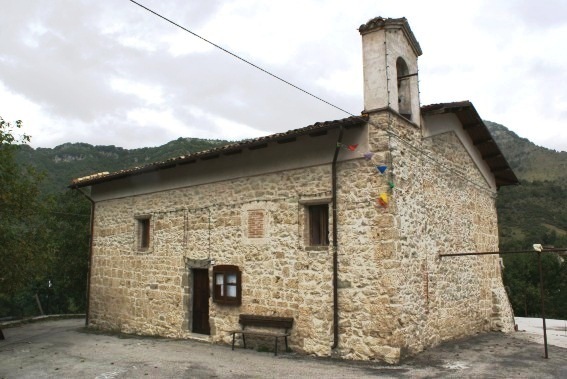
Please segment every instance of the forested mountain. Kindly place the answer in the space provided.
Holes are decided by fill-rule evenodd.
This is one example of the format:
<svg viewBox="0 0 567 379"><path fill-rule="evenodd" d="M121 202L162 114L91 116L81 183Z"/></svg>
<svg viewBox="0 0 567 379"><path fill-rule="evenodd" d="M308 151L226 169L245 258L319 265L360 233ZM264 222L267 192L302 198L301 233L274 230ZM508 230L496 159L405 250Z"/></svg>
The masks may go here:
<svg viewBox="0 0 567 379"><path fill-rule="evenodd" d="M126 149L112 145L108 146L95 146L84 143L66 143L53 148L40 148L34 149L25 145L18 151L17 158L18 163L31 165L46 174L45 190L50 193L65 190L72 179L89 175L95 173L106 171L112 172L124 169L143 165L194 152L206 150L216 146L230 143L223 140L208 140L192 138L180 138L161 146L150 148Z"/></svg>
<svg viewBox="0 0 567 379"><path fill-rule="evenodd" d="M489 121L485 121L485 123L519 179L524 183L528 181L545 181L556 182L563 185L567 185L567 151L560 152L536 145L527 139L519 136L502 125Z"/></svg>
<svg viewBox="0 0 567 379"><path fill-rule="evenodd" d="M567 247L567 152L559 152L537 146L528 140L520 137L501 125L487 121L486 124L520 181L520 185L501 188L498 194L497 203L499 221L500 251L530 250L533 244L539 243L545 246L563 248ZM516 316L540 316L540 297L538 261L535 253L527 254L504 254L504 281ZM542 256L546 306L546 314L551 317L567 320L567 263L564 254L547 253Z"/></svg>
<svg viewBox="0 0 567 379"><path fill-rule="evenodd" d="M526 139L518 136L503 126L492 122L486 121L488 128L520 181L520 185L500 188L497 202L502 250L525 249L530 247L534 243L562 246L567 246L567 152L559 152L538 146Z"/></svg>

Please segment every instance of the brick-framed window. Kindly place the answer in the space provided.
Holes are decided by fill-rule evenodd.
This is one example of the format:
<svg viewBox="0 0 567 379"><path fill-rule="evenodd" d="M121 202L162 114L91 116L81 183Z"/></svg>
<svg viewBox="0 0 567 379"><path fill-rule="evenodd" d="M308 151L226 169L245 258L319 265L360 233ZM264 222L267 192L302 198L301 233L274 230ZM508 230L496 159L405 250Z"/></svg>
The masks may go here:
<svg viewBox="0 0 567 379"><path fill-rule="evenodd" d="M274 203L256 201L242 205L241 214L242 242L247 245L263 245L271 243L270 234L271 213L274 209Z"/></svg>
<svg viewBox="0 0 567 379"><path fill-rule="evenodd" d="M252 209L248 211L248 238L265 238L265 211L262 209Z"/></svg>
<svg viewBox="0 0 567 379"><path fill-rule="evenodd" d="M151 225L151 220L150 216L136 216L137 224L137 245L139 250L148 250L150 247Z"/></svg>
<svg viewBox="0 0 567 379"><path fill-rule="evenodd" d="M309 246L329 246L329 241L328 235L329 231L329 208L328 204L307 205L308 230L307 231L307 241Z"/></svg>
<svg viewBox="0 0 567 379"><path fill-rule="evenodd" d="M216 303L226 305L241 305L241 272L237 266L231 265L219 265L213 267L213 301Z"/></svg>

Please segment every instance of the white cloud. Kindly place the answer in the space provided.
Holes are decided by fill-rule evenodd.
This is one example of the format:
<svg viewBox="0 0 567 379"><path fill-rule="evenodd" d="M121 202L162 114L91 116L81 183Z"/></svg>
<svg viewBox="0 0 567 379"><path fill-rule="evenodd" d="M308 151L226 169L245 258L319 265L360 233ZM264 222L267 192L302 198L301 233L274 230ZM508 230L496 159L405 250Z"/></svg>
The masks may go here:
<svg viewBox="0 0 567 379"><path fill-rule="evenodd" d="M135 96L145 101L149 105L161 104L165 101L162 87L155 85L151 85L128 79L120 78L113 78L110 82L111 87L116 91Z"/></svg>
<svg viewBox="0 0 567 379"><path fill-rule="evenodd" d="M236 122L205 111L195 107L187 107L189 113L196 117L198 126L203 122L210 125L210 129L202 128L194 128L192 136L203 138L214 138L219 135L223 135L223 139L232 140L236 140L248 138L254 138L269 134L271 134L268 131L256 129L241 123Z"/></svg>
<svg viewBox="0 0 567 379"><path fill-rule="evenodd" d="M126 47L142 50L149 52L154 52L157 50L156 46L152 43L148 41L138 37L134 36L121 36L117 39L120 44Z"/></svg>
<svg viewBox="0 0 567 379"><path fill-rule="evenodd" d="M260 72L129 2L80 2L28 0L24 2L7 2L3 11L11 17L4 19L0 60L0 115L6 119L22 119L34 146L47 146L70 141L134 147L159 145L181 136L228 139L249 138L347 116ZM420 91L422 104L470 99L483 118L500 123L539 144L567 151L567 92L562 83L567 82L567 50L561 48L567 37L567 5L560 1L537 2L524 0L480 1L459 3L459 17L448 17L446 10L455 8L455 2L447 0L428 2L413 0L361 0L351 4L340 1L291 0L284 2L268 2L257 0L222 0L202 2L182 2L167 0L142 0L143 4L204 37L283 78L353 113L362 111L362 75L359 25L376 16L407 17L424 53L420 60Z"/></svg>

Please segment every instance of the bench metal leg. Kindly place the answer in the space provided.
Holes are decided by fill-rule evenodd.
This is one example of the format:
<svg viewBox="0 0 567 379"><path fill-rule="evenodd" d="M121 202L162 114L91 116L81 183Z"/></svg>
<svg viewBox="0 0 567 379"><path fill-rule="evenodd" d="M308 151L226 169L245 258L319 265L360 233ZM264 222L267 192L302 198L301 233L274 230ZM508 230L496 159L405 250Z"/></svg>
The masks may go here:
<svg viewBox="0 0 567 379"><path fill-rule="evenodd" d="M246 334L242 333L243 345L244 348L246 348L246 344L245 335Z"/></svg>
<svg viewBox="0 0 567 379"><path fill-rule="evenodd" d="M287 336L283 337L285 338L285 342L286 352L290 351L289 350L288 345L288 341Z"/></svg>
<svg viewBox="0 0 567 379"><path fill-rule="evenodd" d="M278 337L275 337L275 348L274 355L277 356L278 346Z"/></svg>
<svg viewBox="0 0 567 379"><path fill-rule="evenodd" d="M234 350L235 340L235 334L237 333L233 333L232 344L232 350Z"/></svg>

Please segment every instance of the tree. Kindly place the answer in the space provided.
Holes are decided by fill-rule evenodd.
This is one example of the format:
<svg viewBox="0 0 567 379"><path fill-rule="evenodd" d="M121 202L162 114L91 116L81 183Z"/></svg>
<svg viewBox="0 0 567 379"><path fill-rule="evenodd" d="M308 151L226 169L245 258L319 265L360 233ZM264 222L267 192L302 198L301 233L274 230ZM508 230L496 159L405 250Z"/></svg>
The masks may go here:
<svg viewBox="0 0 567 379"><path fill-rule="evenodd" d="M89 238L90 204L78 191L69 190L53 196L52 201L53 205L50 209L48 230L49 236L49 244L51 252L49 257L48 268L42 281L43 285L41 289L42 298L49 308L49 313L79 313L84 312L86 304L86 282L88 266ZM44 283L51 283L51 287L46 287Z"/></svg>
<svg viewBox="0 0 567 379"><path fill-rule="evenodd" d="M39 275L42 259L45 254L45 232L40 215L45 213L45 206L40 200L40 185L43 176L31 167L18 165L13 157L19 143L30 141L30 137L24 134L20 136L16 135L17 129L21 128L21 121L16 121L15 126L0 118L0 263L0 311L8 312L12 315L22 314L22 309L16 309L16 295ZM2 303L9 308L2 310Z"/></svg>
<svg viewBox="0 0 567 379"><path fill-rule="evenodd" d="M504 255L504 266L503 277L504 283L508 290L509 298L516 316L527 317L541 317L540 275L539 275L538 256L534 253ZM541 257L544 282L544 290L545 310L547 318L567 319L567 263L565 259L554 253L543 253ZM546 235L542 235L537 241L543 240ZM512 249L500 249L505 252ZM523 247L529 246L526 241Z"/></svg>
<svg viewBox="0 0 567 379"><path fill-rule="evenodd" d="M0 316L20 317L38 314L37 299L46 313L77 313L84 312L88 261L90 203L76 191L69 191L49 195L43 186L44 175L29 165L18 164L16 160L16 152L26 145L20 145L31 140L27 134L16 135L22 125L20 121L11 124L0 118Z"/></svg>

